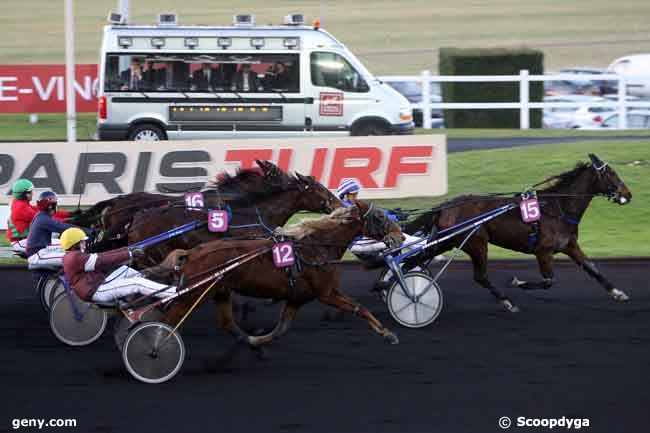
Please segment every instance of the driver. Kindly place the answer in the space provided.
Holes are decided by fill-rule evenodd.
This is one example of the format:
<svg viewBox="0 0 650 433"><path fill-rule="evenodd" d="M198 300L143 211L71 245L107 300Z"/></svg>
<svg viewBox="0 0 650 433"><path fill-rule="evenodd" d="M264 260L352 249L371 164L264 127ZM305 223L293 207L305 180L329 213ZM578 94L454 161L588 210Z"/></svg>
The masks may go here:
<svg viewBox="0 0 650 433"><path fill-rule="evenodd" d="M32 220L27 241L27 245L28 265L29 269L44 268L60 268L63 263L63 258L64 252L58 244L58 242L52 242L52 233L61 233L74 225L60 222L55 219L55 215L62 215L57 210L58 200L57 195L51 191L44 191L39 196L37 203L37 207L39 211Z"/></svg>
<svg viewBox="0 0 650 433"><path fill-rule="evenodd" d="M349 250L354 254L367 258L362 256L373 256L380 251L387 249L387 245L383 242L368 238L361 237L354 240ZM340 184L337 190L337 195L341 200L346 208L353 206L356 202L358 194L361 189L360 183L354 179L344 179ZM405 239L403 245L407 245L414 247L427 241L425 239L413 236L403 232ZM388 210L385 210L386 215L391 221L395 222L397 218L395 214Z"/></svg>
<svg viewBox="0 0 650 433"><path fill-rule="evenodd" d="M101 253L87 253L87 235L80 229L75 227L65 230L61 237L61 245L66 252L63 261L63 266L66 279L71 285L76 294L83 300L99 302L114 302L118 299L134 294L149 295L163 298L176 293L176 287L166 285L152 281L144 277L142 273L127 266L123 263L130 262L133 257L138 257L144 254L143 249L125 247Z"/></svg>

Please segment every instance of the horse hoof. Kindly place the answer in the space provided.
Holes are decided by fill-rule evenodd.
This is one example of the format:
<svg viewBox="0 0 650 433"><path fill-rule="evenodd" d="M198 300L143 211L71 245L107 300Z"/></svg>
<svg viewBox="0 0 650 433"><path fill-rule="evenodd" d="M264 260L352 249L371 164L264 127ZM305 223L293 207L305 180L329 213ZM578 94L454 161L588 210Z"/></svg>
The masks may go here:
<svg viewBox="0 0 650 433"><path fill-rule="evenodd" d="M500 301L501 305L503 306L505 310L511 313L516 313L520 312L520 309L509 300L505 299L507 300L504 300Z"/></svg>
<svg viewBox="0 0 650 433"><path fill-rule="evenodd" d="M516 288L522 287L520 286L526 282L519 280L515 275L510 282L510 286Z"/></svg>
<svg viewBox="0 0 650 433"><path fill-rule="evenodd" d="M615 301L620 302L625 302L629 300L630 299L628 295L622 291L618 289L614 288L610 293L610 294Z"/></svg>
<svg viewBox="0 0 650 433"><path fill-rule="evenodd" d="M399 340L396 334L395 334L391 332L387 332L384 336L385 340L390 344L393 345L395 345L399 344Z"/></svg>

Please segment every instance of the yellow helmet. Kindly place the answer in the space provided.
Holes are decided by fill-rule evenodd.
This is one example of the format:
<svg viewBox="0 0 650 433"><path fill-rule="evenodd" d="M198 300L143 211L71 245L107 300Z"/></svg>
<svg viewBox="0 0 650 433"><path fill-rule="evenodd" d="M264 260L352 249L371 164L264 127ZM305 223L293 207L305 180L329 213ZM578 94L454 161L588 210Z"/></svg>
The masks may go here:
<svg viewBox="0 0 650 433"><path fill-rule="evenodd" d="M88 239L84 231L76 227L65 229L60 238L61 247L65 250L68 250L82 240Z"/></svg>

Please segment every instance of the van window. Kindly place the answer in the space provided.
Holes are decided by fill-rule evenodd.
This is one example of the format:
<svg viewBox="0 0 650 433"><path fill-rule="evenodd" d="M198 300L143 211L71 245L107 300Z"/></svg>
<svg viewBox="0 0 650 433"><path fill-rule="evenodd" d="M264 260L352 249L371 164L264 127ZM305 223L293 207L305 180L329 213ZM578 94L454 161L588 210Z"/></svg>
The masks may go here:
<svg viewBox="0 0 650 433"><path fill-rule="evenodd" d="M107 54L104 87L105 91L140 92L229 92L246 93L265 92L296 93L300 92L299 61L299 54L202 54L145 53L132 55L114 54Z"/></svg>
<svg viewBox="0 0 650 433"><path fill-rule="evenodd" d="M348 92L353 92L364 93L370 90L368 85L362 77L350 64L346 59L336 53L322 52L313 52L311 55L311 78L313 86L330 87Z"/></svg>

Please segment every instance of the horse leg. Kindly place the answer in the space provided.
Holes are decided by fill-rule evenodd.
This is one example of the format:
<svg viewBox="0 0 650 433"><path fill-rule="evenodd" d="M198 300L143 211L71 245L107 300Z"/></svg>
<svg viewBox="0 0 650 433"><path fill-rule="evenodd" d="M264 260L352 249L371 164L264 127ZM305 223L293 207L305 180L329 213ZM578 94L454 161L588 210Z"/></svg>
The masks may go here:
<svg viewBox="0 0 650 433"><path fill-rule="evenodd" d="M239 343L243 343L250 344L250 336L243 330L239 327L234 319L231 291L228 291L224 293L219 293L214 297L216 312L216 319L217 327L227 332Z"/></svg>
<svg viewBox="0 0 650 433"><path fill-rule="evenodd" d="M562 252L568 256L589 275L594 278L606 289L609 294L615 301L624 302L629 300L629 296L624 292L618 289L601 273L597 267L584 253L581 249L576 240L572 240L567 246L567 248Z"/></svg>
<svg viewBox="0 0 650 433"><path fill-rule="evenodd" d="M321 303L332 306L343 312L349 312L365 320L373 330L383 337L391 344L398 344L399 342L398 337L387 328L386 328L367 309L360 304L355 303L352 299L341 293L336 290L333 290L326 296L318 298Z"/></svg>
<svg viewBox="0 0 650 433"><path fill-rule="evenodd" d="M258 346L269 343L273 340L278 338L287 332L291 323L296 316L298 311L302 304L286 302L280 314L280 318L274 329L268 334L257 336L249 336L249 343L253 346Z"/></svg>
<svg viewBox="0 0 650 433"><path fill-rule="evenodd" d="M494 286L487 276L487 242L483 240L470 240L463 249L471 258L473 265L473 280L483 287L488 289L492 295L496 298L497 302L502 305L505 310L513 313L520 312L519 308L508 298L502 290Z"/></svg>
<svg viewBox="0 0 650 433"><path fill-rule="evenodd" d="M538 281L530 282L519 280L516 276L512 278L511 284L513 287L517 287L523 290L539 290L541 289L546 290L550 289L555 282L553 268L553 256L551 252L541 252L536 254L539 268L543 277L543 281Z"/></svg>

